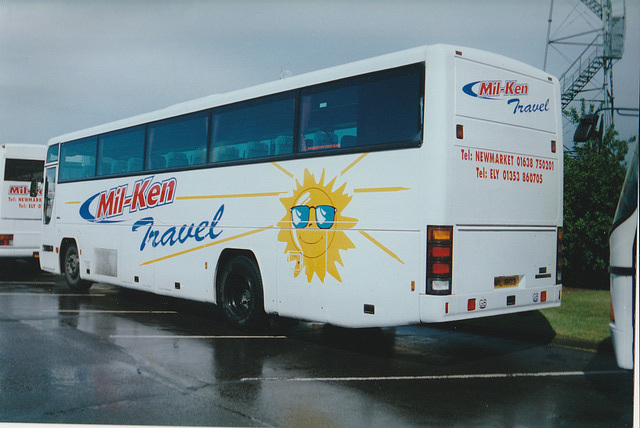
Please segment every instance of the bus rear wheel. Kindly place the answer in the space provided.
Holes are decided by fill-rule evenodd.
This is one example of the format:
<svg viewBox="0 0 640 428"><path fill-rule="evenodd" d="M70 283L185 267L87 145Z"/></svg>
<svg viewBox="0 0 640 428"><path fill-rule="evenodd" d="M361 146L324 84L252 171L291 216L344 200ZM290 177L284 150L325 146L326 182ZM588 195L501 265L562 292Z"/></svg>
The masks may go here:
<svg viewBox="0 0 640 428"><path fill-rule="evenodd" d="M260 272L256 261L246 256L236 256L224 265L220 278L220 300L223 313L230 323L237 327L249 329L256 328L264 324L266 317L264 310L264 302L262 282Z"/></svg>
<svg viewBox="0 0 640 428"><path fill-rule="evenodd" d="M80 278L80 267L78 251L76 245L71 245L65 250L64 263L64 272L66 281L70 289L80 292L87 291L92 285L91 281L87 281Z"/></svg>

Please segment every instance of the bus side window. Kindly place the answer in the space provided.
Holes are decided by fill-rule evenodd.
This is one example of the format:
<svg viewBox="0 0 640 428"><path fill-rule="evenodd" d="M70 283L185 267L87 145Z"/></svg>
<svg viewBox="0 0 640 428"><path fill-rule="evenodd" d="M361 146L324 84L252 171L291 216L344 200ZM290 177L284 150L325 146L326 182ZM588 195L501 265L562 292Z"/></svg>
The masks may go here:
<svg viewBox="0 0 640 428"><path fill-rule="evenodd" d="M98 164L97 176L120 175L129 173L142 171L142 161L144 152L145 126L138 126L136 127L104 134L99 137Z"/></svg>
<svg viewBox="0 0 640 428"><path fill-rule="evenodd" d="M206 151L209 122L209 115L208 111L189 114L153 123L148 126L147 170L154 170L168 168L179 168L191 165L188 154L198 151Z"/></svg>
<svg viewBox="0 0 640 428"><path fill-rule="evenodd" d="M192 165L198 165L205 164L206 162L206 149L196 150L191 156L191 160L190 163Z"/></svg>
<svg viewBox="0 0 640 428"><path fill-rule="evenodd" d="M186 154L182 152L170 152L167 157L167 167L170 168L185 166L190 165Z"/></svg>
<svg viewBox="0 0 640 428"><path fill-rule="evenodd" d="M402 143L419 143L422 138L422 117L423 109L422 86L424 69L420 65L416 65L379 73L374 76L360 76L336 82L332 82L301 90L300 115L299 130L300 152L333 149L347 149L360 146L388 145Z"/></svg>
<svg viewBox="0 0 640 428"><path fill-rule="evenodd" d="M47 151L46 159L46 163L58 162L59 148L59 144L55 144L55 145L50 146Z"/></svg>
<svg viewBox="0 0 640 428"><path fill-rule="evenodd" d="M341 144L339 145L343 148L346 148L353 147L357 146L357 137L354 135L344 135L341 140Z"/></svg>
<svg viewBox="0 0 640 428"><path fill-rule="evenodd" d="M142 157L135 157L137 158L132 158L128 160L127 167L127 172L142 171Z"/></svg>
<svg viewBox="0 0 640 428"><path fill-rule="evenodd" d="M62 144L60 152L60 182L65 181L95 177L96 167L97 137L91 137L69 142Z"/></svg>
<svg viewBox="0 0 640 428"><path fill-rule="evenodd" d="M340 148L342 129L353 129L355 135L357 127L357 86L346 87L343 83L339 85L334 84L324 85L304 91L301 99L300 152Z"/></svg>
<svg viewBox="0 0 640 428"><path fill-rule="evenodd" d="M269 156L269 151L270 149L268 144L264 142L248 142L246 150L245 158L249 159L252 158L257 158Z"/></svg>
<svg viewBox="0 0 640 428"><path fill-rule="evenodd" d="M289 154L293 153L293 137L288 137L284 135L279 135L274 141L274 154L277 155Z"/></svg>
<svg viewBox="0 0 640 428"><path fill-rule="evenodd" d="M240 158L239 151L237 147L224 146L220 146L214 148L213 152L215 156L215 161L220 162L236 160Z"/></svg>
<svg viewBox="0 0 640 428"><path fill-rule="evenodd" d="M286 93L214 109L213 113L211 142L212 146L210 162L221 162L242 159L258 159L276 155L292 153L293 130L295 119L295 97L293 93Z"/></svg>

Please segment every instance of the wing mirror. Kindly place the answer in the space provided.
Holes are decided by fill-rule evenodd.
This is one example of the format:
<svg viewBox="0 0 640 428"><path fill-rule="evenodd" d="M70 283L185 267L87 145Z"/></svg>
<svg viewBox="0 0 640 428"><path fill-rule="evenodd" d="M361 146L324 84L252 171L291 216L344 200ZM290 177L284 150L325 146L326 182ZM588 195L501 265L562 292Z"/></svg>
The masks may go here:
<svg viewBox="0 0 640 428"><path fill-rule="evenodd" d="M31 180L30 187L30 197L34 198L38 196L38 187L39 187L37 179L36 180L35 178Z"/></svg>
<svg viewBox="0 0 640 428"><path fill-rule="evenodd" d="M599 114L594 113L583 116L580 120L573 137L574 142L581 143L591 140L601 141L603 133L602 118Z"/></svg>

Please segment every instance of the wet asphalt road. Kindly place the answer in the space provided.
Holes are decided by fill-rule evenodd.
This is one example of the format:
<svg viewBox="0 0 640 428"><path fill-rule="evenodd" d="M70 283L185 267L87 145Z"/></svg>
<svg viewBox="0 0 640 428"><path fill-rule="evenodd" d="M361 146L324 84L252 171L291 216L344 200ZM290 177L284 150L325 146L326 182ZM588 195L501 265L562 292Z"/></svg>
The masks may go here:
<svg viewBox="0 0 640 428"><path fill-rule="evenodd" d="M248 333L228 328L213 306L149 295L97 283L86 295L71 293L60 278L30 271L25 265L0 264L0 422L72 423L234 426L471 426L631 426L633 413L633 373L617 369L613 356L535 343L480 336L423 326L365 330L347 330L318 324L276 325L264 332Z"/></svg>

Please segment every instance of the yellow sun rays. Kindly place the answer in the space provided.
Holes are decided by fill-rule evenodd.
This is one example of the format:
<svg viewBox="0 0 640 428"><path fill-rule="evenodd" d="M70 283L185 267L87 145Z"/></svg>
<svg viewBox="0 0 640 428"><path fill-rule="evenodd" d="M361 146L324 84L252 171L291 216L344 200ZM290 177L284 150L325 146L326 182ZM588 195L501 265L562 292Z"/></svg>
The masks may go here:
<svg viewBox="0 0 640 428"><path fill-rule="evenodd" d="M346 234L343 229L351 228L357 223L357 219L346 217L343 213L352 197L344 193L346 183L337 189L333 190L337 177L325 185L325 170L317 182L314 176L305 168L302 184L297 180L292 196L279 199L286 209L286 214L278 224L281 230L278 234L278 240L286 244L285 253L302 253L301 269L293 271L296 278L303 269L310 283L314 274L323 282L327 273L342 282L336 264L344 265L339 251L355 248L353 243ZM292 227L292 208L301 205L312 207L325 206L333 207L335 211L335 217L330 228L323 229L318 225L316 215L308 220L306 225L300 228Z"/></svg>
<svg viewBox="0 0 640 428"><path fill-rule="evenodd" d="M346 216L344 212L353 197L345 193L346 182L334 190L338 176L325 184L325 169L318 180L307 168L304 172L302 183L290 172L278 163L272 162L273 166L290 178L295 180L295 187L290 196L279 198L286 210L284 217L275 225L269 225L177 252L144 262L141 266L151 264L252 235L268 230L279 229L277 239L285 244L284 254L288 254L288 261L299 263L299 268L293 270L295 278L304 270L308 282L312 281L314 275L324 282L327 273L337 280L342 282L337 265L344 266L340 252L356 248L345 232L357 225L358 219ZM287 191L274 192L181 196L176 200L192 200L276 197L290 193ZM291 208L300 205L310 206L310 216L307 226L300 228L293 227ZM331 227L318 228L315 210L317 206L334 207L335 215ZM353 193L373 193L407 191L408 187L388 187L354 188ZM361 235L398 262L405 264L395 253L364 231L359 231ZM339 176L343 176L366 157L369 153L363 153L340 172Z"/></svg>

